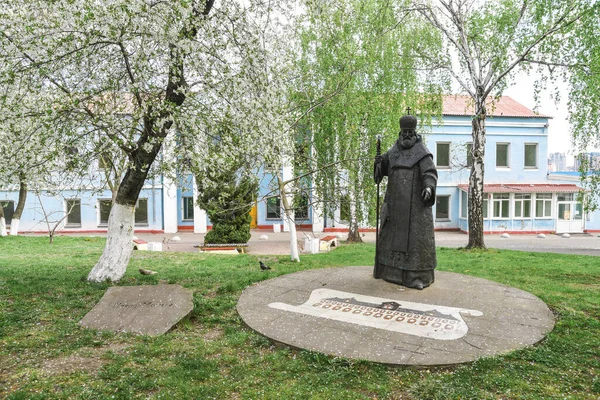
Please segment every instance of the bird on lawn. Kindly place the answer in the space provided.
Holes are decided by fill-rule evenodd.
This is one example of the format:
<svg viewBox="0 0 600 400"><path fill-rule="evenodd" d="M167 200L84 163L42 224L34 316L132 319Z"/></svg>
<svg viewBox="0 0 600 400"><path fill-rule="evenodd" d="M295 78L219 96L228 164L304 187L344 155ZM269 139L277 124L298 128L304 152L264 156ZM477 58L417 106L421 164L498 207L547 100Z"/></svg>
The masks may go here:
<svg viewBox="0 0 600 400"><path fill-rule="evenodd" d="M155 271L140 268L139 270L140 274L145 275L153 275L158 273Z"/></svg>
<svg viewBox="0 0 600 400"><path fill-rule="evenodd" d="M271 268L269 267L261 261L259 261L260 266L261 270L270 270Z"/></svg>

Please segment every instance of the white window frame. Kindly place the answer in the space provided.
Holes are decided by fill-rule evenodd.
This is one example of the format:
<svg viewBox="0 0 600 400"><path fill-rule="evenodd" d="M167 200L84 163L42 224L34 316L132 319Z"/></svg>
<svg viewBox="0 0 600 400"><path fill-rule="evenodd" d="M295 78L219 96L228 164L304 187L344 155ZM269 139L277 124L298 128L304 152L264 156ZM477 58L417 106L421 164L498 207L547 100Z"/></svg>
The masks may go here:
<svg viewBox="0 0 600 400"><path fill-rule="evenodd" d="M495 165L497 169L510 169L511 162L510 151L510 143L506 142L500 142L496 143L496 156ZM501 146L506 146L506 165L498 165L498 147Z"/></svg>
<svg viewBox="0 0 600 400"><path fill-rule="evenodd" d="M0 203L0 207L3 207L3 203L11 203L12 205L12 213L10 214L11 218L9 220L6 216L6 208L4 209L5 213L5 222L7 227L10 227L15 209L15 202L14 200L10 200L6 199L8 200L1 200Z"/></svg>
<svg viewBox="0 0 600 400"><path fill-rule="evenodd" d="M436 198L436 210L435 221L450 221L451 219L451 195L437 195ZM447 203L447 217L443 218L439 218L437 217L439 204L438 199L443 197L447 198L448 202Z"/></svg>
<svg viewBox="0 0 600 400"><path fill-rule="evenodd" d="M79 198L67 198L69 199L65 199L65 212L67 215L65 222L65 227L68 228L74 228L81 227L82 225L81 204L81 199ZM73 202L71 201L75 201L79 202L79 221L80 222L76 223L69 222L69 215L71 215L69 207L69 202Z"/></svg>
<svg viewBox="0 0 600 400"><path fill-rule="evenodd" d="M306 193L295 194L294 203L294 219L298 221L299 220L306 221L310 219L310 214L309 209L310 199ZM299 199L306 200L306 206L297 207L297 203L302 200ZM303 210L304 212L306 214L303 214Z"/></svg>
<svg viewBox="0 0 600 400"><path fill-rule="evenodd" d="M523 158L524 165L524 169L530 170L534 170L539 169L539 153L538 149L539 149L538 143L525 143L524 146L524 160ZM535 164L534 166L530 166L526 165L527 155L527 147L532 145L535 149L534 153L535 159Z"/></svg>
<svg viewBox="0 0 600 400"><path fill-rule="evenodd" d="M554 214L553 209L553 197L551 193L536 193L534 201L535 207L532 214L533 214L534 218L539 219L552 219ZM542 216L537 216L538 205L538 201L542 201ZM541 195L545 196L542 199L537 197ZM548 209L550 215L545 215ZM550 197L546 197L548 194Z"/></svg>
<svg viewBox="0 0 600 400"><path fill-rule="evenodd" d="M467 168L471 168L473 164L473 158L472 154L473 144L472 142L467 142L465 148L466 146L466 156L465 165ZM469 160L471 161L469 164Z"/></svg>
<svg viewBox="0 0 600 400"><path fill-rule="evenodd" d="M271 196L266 199L265 200L265 220L274 221L280 220L282 219L281 200L280 196ZM279 200L279 208L278 213L280 214L276 217L269 217L269 207L268 203L269 199L273 199L271 198L275 198Z"/></svg>
<svg viewBox="0 0 600 400"><path fill-rule="evenodd" d="M511 198L510 193L492 193L492 218L495 219L509 220L511 215L510 211ZM495 214L495 205L497 202L499 205L499 212L497 217ZM504 209L505 204L508 208L506 215L508 216L504 217L502 216ZM498 195L502 196L498 198L495 197Z"/></svg>
<svg viewBox="0 0 600 400"><path fill-rule="evenodd" d="M98 226L104 227L108 225L108 220L110 216L110 211L112 208L112 199L100 198L98 200L97 198L98 212L97 214L98 218ZM111 206L109 210L109 216L106 222L102 222L101 212L102 202L109 202Z"/></svg>
<svg viewBox="0 0 600 400"><path fill-rule="evenodd" d="M489 215L489 205L490 203L488 195L487 197L487 192L482 195L484 196L483 199L483 216L484 220L488 220L490 218Z"/></svg>
<svg viewBox="0 0 600 400"><path fill-rule="evenodd" d="M557 202L562 201L575 201L576 199L576 197L574 193L557 193L556 198ZM560 199L561 195L562 196L568 197L564 199Z"/></svg>
<svg viewBox="0 0 600 400"><path fill-rule="evenodd" d="M532 219L532 197L531 193L515 193L513 196L513 217L516 219ZM524 216L525 204L529 201L529 216ZM520 204L520 215L517 215L517 204ZM528 197L522 197L524 196L530 196Z"/></svg>
<svg viewBox="0 0 600 400"><path fill-rule="evenodd" d="M436 167L439 169L451 169L451 142L447 142L443 141L445 142L436 142ZM448 161L448 165L439 165L440 145L447 145L448 149L448 155L447 153Z"/></svg>
<svg viewBox="0 0 600 400"><path fill-rule="evenodd" d="M194 219L194 205L193 196L183 196L181 197L182 201L182 209L181 207L182 214L181 212L182 221L193 221ZM191 218L186 218L186 208L190 209L189 208L189 204L187 208L186 205L186 201L190 201L188 200L191 199Z"/></svg>
<svg viewBox="0 0 600 400"><path fill-rule="evenodd" d="M148 198L138 198L136 205L134 209L134 226L148 226L149 224L149 219L148 214L149 210L148 206L149 206ZM140 200L141 201L145 201L146 203L146 222L137 222L135 216L139 207Z"/></svg>

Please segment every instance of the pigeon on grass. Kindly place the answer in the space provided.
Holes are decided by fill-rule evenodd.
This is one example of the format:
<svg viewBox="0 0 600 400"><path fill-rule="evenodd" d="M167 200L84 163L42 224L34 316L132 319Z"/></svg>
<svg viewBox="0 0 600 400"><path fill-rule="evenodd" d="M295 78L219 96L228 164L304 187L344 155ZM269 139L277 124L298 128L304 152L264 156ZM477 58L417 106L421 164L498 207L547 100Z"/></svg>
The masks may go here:
<svg viewBox="0 0 600 400"><path fill-rule="evenodd" d="M261 270L270 270L271 268L269 267L261 261L259 261L259 263Z"/></svg>

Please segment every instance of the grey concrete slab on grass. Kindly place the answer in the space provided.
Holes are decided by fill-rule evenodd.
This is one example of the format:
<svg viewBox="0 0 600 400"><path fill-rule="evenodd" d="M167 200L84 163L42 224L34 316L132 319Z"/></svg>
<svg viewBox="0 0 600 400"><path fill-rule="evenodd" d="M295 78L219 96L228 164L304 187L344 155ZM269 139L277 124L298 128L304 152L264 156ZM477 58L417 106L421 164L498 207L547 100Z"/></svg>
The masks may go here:
<svg viewBox="0 0 600 400"><path fill-rule="evenodd" d="M95 306L80 322L82 326L93 329L152 335L152 336L164 334L190 313L193 309L193 294L190 289L186 289L179 285L165 285L129 286L110 287Z"/></svg>
<svg viewBox="0 0 600 400"><path fill-rule="evenodd" d="M436 282L422 292L372 278L372 266L332 268L304 271L278 277L252 285L242 293L237 306L238 313L249 327L277 342L334 356L340 356L389 364L429 366L469 362L481 357L504 353L535 344L546 336L554 327L554 317L544 302L532 294L488 280L447 272L436 272Z"/></svg>

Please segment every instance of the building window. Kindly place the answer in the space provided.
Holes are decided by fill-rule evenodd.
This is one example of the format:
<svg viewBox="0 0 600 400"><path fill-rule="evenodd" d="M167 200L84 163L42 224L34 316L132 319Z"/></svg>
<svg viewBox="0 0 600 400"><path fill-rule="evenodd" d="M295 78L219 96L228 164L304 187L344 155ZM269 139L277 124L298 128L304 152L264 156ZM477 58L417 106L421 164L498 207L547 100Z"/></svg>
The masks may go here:
<svg viewBox="0 0 600 400"><path fill-rule="evenodd" d="M473 152L472 154L473 148L473 144L471 143L467 143L466 146L466 166L468 167L472 167L473 165Z"/></svg>
<svg viewBox="0 0 600 400"><path fill-rule="evenodd" d="M524 149L524 167L527 168L538 168L537 153L537 144L525 144Z"/></svg>
<svg viewBox="0 0 600 400"><path fill-rule="evenodd" d="M531 218L531 194L516 193L514 196L514 218Z"/></svg>
<svg viewBox="0 0 600 400"><path fill-rule="evenodd" d="M492 193L493 207L493 218L509 218L510 193Z"/></svg>
<svg viewBox="0 0 600 400"><path fill-rule="evenodd" d="M181 218L185 221L190 221L194 219L194 210L193 197L189 196L184 196L182 197L183 207L183 218Z"/></svg>
<svg viewBox="0 0 600 400"><path fill-rule="evenodd" d="M557 201L573 201L574 199L574 194L572 193L560 193L558 194L557 195Z"/></svg>
<svg viewBox="0 0 600 400"><path fill-rule="evenodd" d="M509 144L507 143L497 143L496 146L496 167L509 167Z"/></svg>
<svg viewBox="0 0 600 400"><path fill-rule="evenodd" d="M340 211L339 222L345 224L347 224L350 220L350 199L348 194L342 194L340 197Z"/></svg>
<svg viewBox="0 0 600 400"><path fill-rule="evenodd" d="M134 213L134 225L148 225L148 198L141 198L137 201ZM112 206L112 200L105 199L98 200L99 204L100 225L107 225L109 219L110 213Z"/></svg>
<svg viewBox="0 0 600 400"><path fill-rule="evenodd" d="M10 226L13 217L14 211L14 201L10 201L4 200L5 201L0 201L0 207L3 207L4 215L6 226Z"/></svg>
<svg viewBox="0 0 600 400"><path fill-rule="evenodd" d="M109 219L110 213L112 206L112 200L108 199L100 199L98 200L99 206L99 210L100 222L99 220L100 225L107 225Z"/></svg>
<svg viewBox="0 0 600 400"><path fill-rule="evenodd" d="M294 215L296 220L308 220L308 205L309 203L308 196L303 194L295 196L294 201Z"/></svg>
<svg viewBox="0 0 600 400"><path fill-rule="evenodd" d="M436 217L435 215L436 220L449 220L450 215L449 214L450 196L436 196Z"/></svg>
<svg viewBox="0 0 600 400"><path fill-rule="evenodd" d="M148 225L148 199L144 198L140 198L137 202L135 209L135 225Z"/></svg>
<svg viewBox="0 0 600 400"><path fill-rule="evenodd" d="M436 163L437 167L446 168L450 168L450 143L441 143L437 142L436 145Z"/></svg>
<svg viewBox="0 0 600 400"><path fill-rule="evenodd" d="M535 208L536 206L535 215L537 218L552 217L552 193L537 193L536 195Z"/></svg>
<svg viewBox="0 0 600 400"><path fill-rule="evenodd" d="M488 217L489 201L487 197L484 197L483 202L483 218L485 219L489 218ZM486 196L486 194L483 195Z"/></svg>
<svg viewBox="0 0 600 400"><path fill-rule="evenodd" d="M270 197L266 199L266 202L267 209L266 218L268 219L281 219L281 211L280 198L278 197Z"/></svg>
<svg viewBox="0 0 600 400"><path fill-rule="evenodd" d="M81 227L81 203L80 199L68 199L65 201L66 205L67 219L66 223L66 227Z"/></svg>

